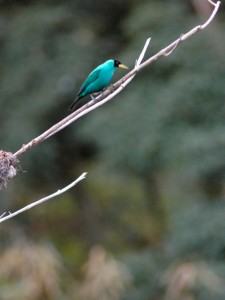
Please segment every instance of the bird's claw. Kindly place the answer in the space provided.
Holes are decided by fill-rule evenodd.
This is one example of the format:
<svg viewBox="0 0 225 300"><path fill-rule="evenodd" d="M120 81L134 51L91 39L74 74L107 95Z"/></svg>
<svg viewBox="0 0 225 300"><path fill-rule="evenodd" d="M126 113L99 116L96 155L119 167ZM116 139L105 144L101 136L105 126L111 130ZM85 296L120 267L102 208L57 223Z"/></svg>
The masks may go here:
<svg viewBox="0 0 225 300"><path fill-rule="evenodd" d="M93 102L94 100L94 103L96 103L96 99L91 93L91 98Z"/></svg>

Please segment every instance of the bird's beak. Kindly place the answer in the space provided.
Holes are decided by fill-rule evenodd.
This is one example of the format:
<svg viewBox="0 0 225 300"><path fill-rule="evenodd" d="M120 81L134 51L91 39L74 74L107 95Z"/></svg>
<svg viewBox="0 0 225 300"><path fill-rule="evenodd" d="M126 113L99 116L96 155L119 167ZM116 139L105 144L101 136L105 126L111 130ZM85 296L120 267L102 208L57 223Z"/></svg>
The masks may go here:
<svg viewBox="0 0 225 300"><path fill-rule="evenodd" d="M124 69L128 69L128 67L122 64L119 64L118 67Z"/></svg>

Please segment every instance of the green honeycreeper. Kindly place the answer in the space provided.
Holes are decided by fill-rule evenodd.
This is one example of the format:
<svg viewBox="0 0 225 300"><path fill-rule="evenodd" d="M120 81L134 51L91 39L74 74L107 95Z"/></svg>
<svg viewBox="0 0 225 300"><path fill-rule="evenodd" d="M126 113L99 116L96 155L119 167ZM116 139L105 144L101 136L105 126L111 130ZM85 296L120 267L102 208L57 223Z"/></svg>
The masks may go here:
<svg viewBox="0 0 225 300"><path fill-rule="evenodd" d="M110 59L100 65L91 72L85 80L80 89L76 98L69 108L70 111L73 111L81 98L85 97L87 95L98 92L102 91L110 82L113 76L115 70L119 67L119 68L128 69L128 67L127 67L116 60Z"/></svg>

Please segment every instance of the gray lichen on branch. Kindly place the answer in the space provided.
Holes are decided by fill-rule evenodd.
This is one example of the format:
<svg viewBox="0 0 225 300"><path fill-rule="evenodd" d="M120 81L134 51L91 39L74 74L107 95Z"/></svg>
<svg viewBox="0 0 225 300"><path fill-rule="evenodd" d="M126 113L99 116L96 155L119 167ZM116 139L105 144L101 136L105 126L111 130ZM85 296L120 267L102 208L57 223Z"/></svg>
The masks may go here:
<svg viewBox="0 0 225 300"><path fill-rule="evenodd" d="M7 151L0 150L0 189L4 186L6 186L7 182L11 179L16 176L17 172L17 170L15 167L18 163L19 162L17 158L10 152L5 152Z"/></svg>

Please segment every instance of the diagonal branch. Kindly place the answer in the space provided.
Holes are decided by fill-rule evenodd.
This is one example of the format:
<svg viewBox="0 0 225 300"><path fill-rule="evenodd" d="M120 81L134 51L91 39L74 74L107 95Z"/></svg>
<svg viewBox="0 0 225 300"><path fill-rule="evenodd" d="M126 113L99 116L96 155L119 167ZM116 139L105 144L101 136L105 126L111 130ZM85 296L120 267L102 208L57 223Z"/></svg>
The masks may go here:
<svg viewBox="0 0 225 300"><path fill-rule="evenodd" d="M113 93L110 87L103 92L97 97L86 104L65 118L37 137L30 142L25 145L15 153L14 152L14 157L17 158L44 140L48 138L83 116L100 106L109 101L113 99L117 94L121 92L124 88L134 77L137 73L151 64L160 58L170 55L177 47L180 43L186 40L196 33L206 28L211 22L215 16L218 10L221 3L219 0L215 3L211 0L207 0L214 8L211 15L205 23L197 26L192 29L185 34L182 34L179 38L147 60L145 62L141 63L148 46L150 39L147 40L141 54L138 59L134 68L127 74L113 85L114 92Z"/></svg>
<svg viewBox="0 0 225 300"><path fill-rule="evenodd" d="M84 173L74 181L62 189L52 194L34 202L13 213L11 213L9 212L7 216L3 217L6 213L6 212L1 215L0 218L0 223L1 223L23 212L43 203L65 192L77 184L77 183L86 178L87 173L86 172Z"/></svg>

